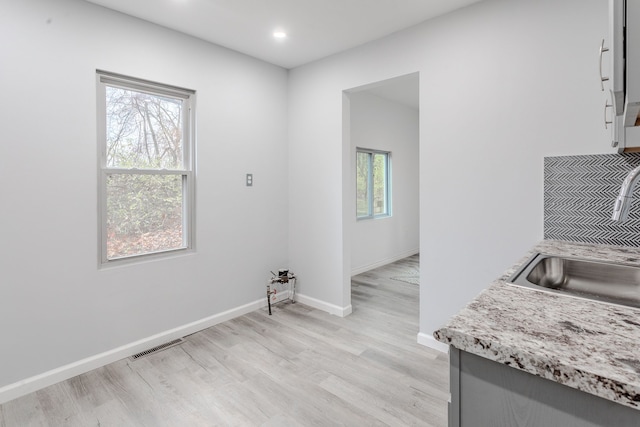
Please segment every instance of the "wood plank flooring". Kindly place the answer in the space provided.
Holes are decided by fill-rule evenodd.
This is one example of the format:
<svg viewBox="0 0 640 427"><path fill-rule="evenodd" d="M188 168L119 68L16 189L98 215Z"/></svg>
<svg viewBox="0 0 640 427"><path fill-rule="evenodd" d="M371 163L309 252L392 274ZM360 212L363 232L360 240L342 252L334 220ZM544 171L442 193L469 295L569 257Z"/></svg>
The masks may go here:
<svg viewBox="0 0 640 427"><path fill-rule="evenodd" d="M409 270L419 271L418 255L353 277L352 286L353 314L345 318L332 316L299 303L284 302L273 306L273 315L269 316L265 308L188 336L182 344L134 361L125 359L0 405L0 427L51 426L426 426L445 426L448 394L448 356L417 344L418 322L418 286L390 278L406 276Z"/></svg>

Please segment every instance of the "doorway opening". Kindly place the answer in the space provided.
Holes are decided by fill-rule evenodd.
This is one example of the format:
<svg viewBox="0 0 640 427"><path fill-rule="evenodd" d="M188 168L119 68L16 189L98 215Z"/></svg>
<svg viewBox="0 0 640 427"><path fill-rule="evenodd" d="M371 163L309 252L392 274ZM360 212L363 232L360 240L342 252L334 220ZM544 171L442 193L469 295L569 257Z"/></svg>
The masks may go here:
<svg viewBox="0 0 640 427"><path fill-rule="evenodd" d="M401 76L344 91L343 116L343 200L344 204L343 221L345 239L344 276L345 297L351 302L352 310L358 310L358 305L368 304L375 300L384 301L390 306L397 304L399 310L415 318L416 334L419 321L419 209L420 203L419 178L419 73ZM387 163L361 162L361 153L388 153ZM363 206L369 206L370 215L364 215Z"/></svg>

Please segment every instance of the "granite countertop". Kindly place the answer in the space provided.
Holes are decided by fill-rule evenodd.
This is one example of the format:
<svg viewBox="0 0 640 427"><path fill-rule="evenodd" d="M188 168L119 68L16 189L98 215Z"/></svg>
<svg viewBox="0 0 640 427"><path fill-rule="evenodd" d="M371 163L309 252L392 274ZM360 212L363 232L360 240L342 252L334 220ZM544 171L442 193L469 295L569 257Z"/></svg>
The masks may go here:
<svg viewBox="0 0 640 427"><path fill-rule="evenodd" d="M459 349L633 408L640 410L640 309L624 307L506 284L508 278L536 252L595 260L601 260L640 267L640 248L583 244L549 240L541 242L472 301L445 326L433 333L436 339Z"/></svg>

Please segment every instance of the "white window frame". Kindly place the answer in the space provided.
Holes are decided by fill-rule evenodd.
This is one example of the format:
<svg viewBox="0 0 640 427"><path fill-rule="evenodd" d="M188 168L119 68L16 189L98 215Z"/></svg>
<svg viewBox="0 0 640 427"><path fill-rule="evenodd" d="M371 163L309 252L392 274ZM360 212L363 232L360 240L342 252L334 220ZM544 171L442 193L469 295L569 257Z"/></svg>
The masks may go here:
<svg viewBox="0 0 640 427"><path fill-rule="evenodd" d="M357 185L357 168L358 154L361 153L367 154L369 158L368 179L369 183L368 188L371 190L367 196L368 208L368 215L358 215L357 204L357 195L356 198L356 217L357 221L390 217L392 215L391 194L391 152L387 151L356 147L356 153L355 157L356 161L356 187ZM373 178L373 156L376 154L380 154L384 155L386 164L385 167L385 191L384 196L386 208L385 212L376 214L374 213Z"/></svg>
<svg viewBox="0 0 640 427"><path fill-rule="evenodd" d="M97 99L98 167L98 194L99 266L116 265L165 257L194 250L195 246L195 91L104 71L96 70L97 84ZM181 247L153 252L149 252L113 258L108 258L107 249L107 177L111 174L147 175L166 175L181 176L183 184L182 202L183 206L182 219L182 235L183 241ZM183 156L183 168L174 170L161 169L113 168L107 167L106 96L106 86L122 88L155 95L181 99L183 103L182 116Z"/></svg>

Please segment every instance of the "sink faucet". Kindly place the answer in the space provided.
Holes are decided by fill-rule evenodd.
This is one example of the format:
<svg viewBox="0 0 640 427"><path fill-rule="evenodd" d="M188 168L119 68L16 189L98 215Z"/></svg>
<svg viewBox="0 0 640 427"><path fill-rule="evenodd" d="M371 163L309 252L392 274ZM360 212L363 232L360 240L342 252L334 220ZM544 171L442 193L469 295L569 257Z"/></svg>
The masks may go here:
<svg viewBox="0 0 640 427"><path fill-rule="evenodd" d="M622 222L627 220L633 198L633 191L640 178L640 166L638 166L629 173L624 180L621 187L620 192L615 202L612 218L612 220Z"/></svg>

